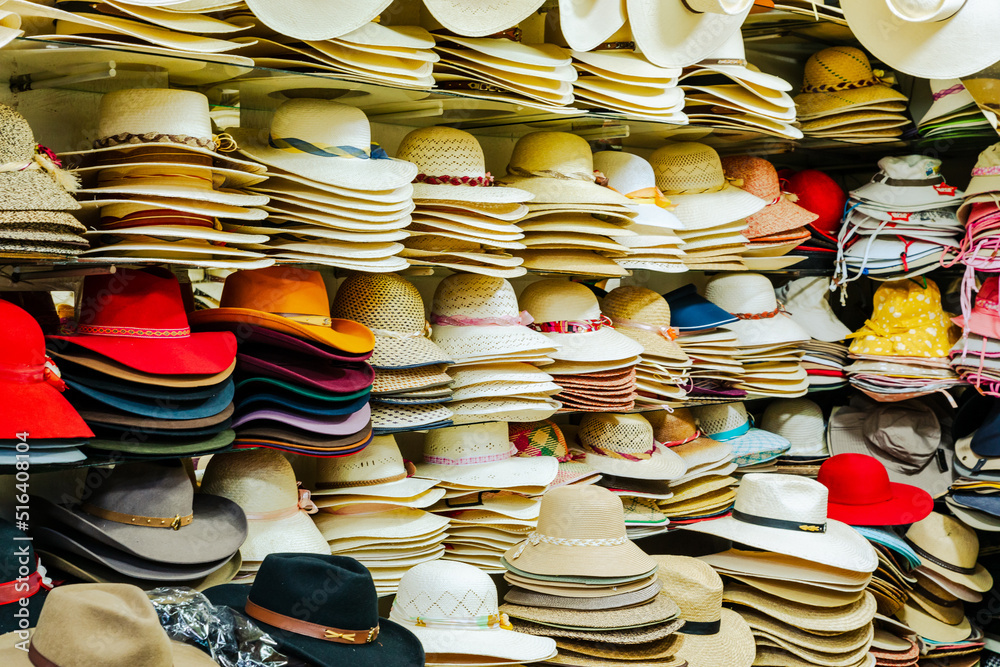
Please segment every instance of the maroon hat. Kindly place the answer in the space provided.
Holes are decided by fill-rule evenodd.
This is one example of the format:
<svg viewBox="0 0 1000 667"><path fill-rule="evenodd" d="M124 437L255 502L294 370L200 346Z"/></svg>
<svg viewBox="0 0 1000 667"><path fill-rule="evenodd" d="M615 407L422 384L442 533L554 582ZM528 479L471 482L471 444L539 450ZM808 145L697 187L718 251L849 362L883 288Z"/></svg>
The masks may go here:
<svg viewBox="0 0 1000 667"><path fill-rule="evenodd" d="M374 370L366 362L350 363L325 363L319 360L304 360L297 355L289 355L276 351L266 353L256 350L250 353L238 353L237 360L239 369L245 374L262 376L289 381L295 384L335 394L344 394L353 393L371 387L374 381Z"/></svg>

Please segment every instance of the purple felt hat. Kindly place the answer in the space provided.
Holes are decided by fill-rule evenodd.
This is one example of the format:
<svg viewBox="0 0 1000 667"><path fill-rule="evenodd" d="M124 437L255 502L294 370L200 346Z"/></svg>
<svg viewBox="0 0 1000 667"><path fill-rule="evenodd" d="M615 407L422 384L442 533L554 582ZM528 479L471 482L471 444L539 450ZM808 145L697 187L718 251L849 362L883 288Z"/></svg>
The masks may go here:
<svg viewBox="0 0 1000 667"><path fill-rule="evenodd" d="M293 353L336 362L365 362L373 355L371 351L360 354L352 354L331 348L314 345L306 340L274 330L254 325L245 324L234 331L241 349L244 350L244 345L271 347L277 347Z"/></svg>
<svg viewBox="0 0 1000 667"><path fill-rule="evenodd" d="M302 360L293 355L288 355L278 352L265 352L255 351L249 354L239 353L237 357L238 368L245 373L285 380L300 385L335 394L344 394L353 393L371 387L374 381L374 370L366 362L350 363L323 362L319 360Z"/></svg>
<svg viewBox="0 0 1000 667"><path fill-rule="evenodd" d="M287 409L262 409L254 410L236 417L233 422L233 428L253 422L273 422L318 434L340 436L358 432L371 420L371 410L370 405L366 403L361 409L351 414L328 417L318 417L295 412Z"/></svg>
<svg viewBox="0 0 1000 667"><path fill-rule="evenodd" d="M276 428L268 422L260 422L240 429L237 435L236 444L251 442L257 442L259 446L298 447L303 449L337 453L353 451L371 438L373 430L370 423L357 432L342 436L326 436L288 427Z"/></svg>

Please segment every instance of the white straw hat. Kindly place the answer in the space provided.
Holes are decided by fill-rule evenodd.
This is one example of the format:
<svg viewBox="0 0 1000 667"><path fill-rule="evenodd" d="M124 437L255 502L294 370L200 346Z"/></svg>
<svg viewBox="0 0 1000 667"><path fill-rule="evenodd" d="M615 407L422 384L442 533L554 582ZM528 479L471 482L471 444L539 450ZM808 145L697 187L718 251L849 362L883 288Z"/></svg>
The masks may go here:
<svg viewBox="0 0 1000 667"><path fill-rule="evenodd" d="M493 35L516 25L530 16L542 5L544 0L499 0L488 4L463 0L424 0L425 7L439 23L453 33L470 37L483 37Z"/></svg>
<svg viewBox="0 0 1000 667"><path fill-rule="evenodd" d="M559 0L559 23L565 44L575 51L588 52L609 40L626 22L625 3L620 0Z"/></svg>
<svg viewBox="0 0 1000 667"><path fill-rule="evenodd" d="M761 429L778 435L791 442L791 447L784 455L789 456L829 456L829 451L826 444L824 415L822 409L813 401L804 398L778 399L769 403L761 420Z"/></svg>
<svg viewBox="0 0 1000 667"><path fill-rule="evenodd" d="M731 272L717 275L710 279L705 288L705 298L737 317L739 321L726 326L737 334L741 347L799 343L810 340L809 334L779 309L772 284L768 278L760 274L742 272Z"/></svg>
<svg viewBox="0 0 1000 667"><path fill-rule="evenodd" d="M610 186L630 199L637 214L632 224L669 229L680 229L684 225L667 207L671 203L656 186L656 175L648 161L638 156L620 151L601 151L594 154L594 168L604 174Z"/></svg>
<svg viewBox="0 0 1000 667"><path fill-rule="evenodd" d="M738 29L709 54L697 63L697 67L680 77L681 84L698 85L700 80L698 76L691 76L691 72L715 72L724 75L757 95L762 97L761 88L783 92L792 90L792 85L779 77L748 67L743 37ZM763 98L773 103L781 96L773 95Z"/></svg>
<svg viewBox="0 0 1000 667"><path fill-rule="evenodd" d="M585 414L580 423L576 437L587 453L585 462L600 473L633 479L668 480L682 476L686 471L687 467L683 459L669 448L664 447L655 441L651 424L639 414L608 414Z"/></svg>
<svg viewBox="0 0 1000 667"><path fill-rule="evenodd" d="M753 0L627 0L627 10L629 21L638 49L652 62L663 67L688 67L707 57L733 33L738 32L753 5Z"/></svg>
<svg viewBox="0 0 1000 667"><path fill-rule="evenodd" d="M431 489L437 481L407 476L414 472L411 464L405 464L393 435L375 437L362 451L343 457L318 458L313 496L356 494L370 494L374 496L407 498L419 495Z"/></svg>
<svg viewBox="0 0 1000 667"><path fill-rule="evenodd" d="M335 12L324 0L248 0L247 5L254 15L275 32L300 40L322 41L332 39L353 31L376 19L380 13L390 5L392 0L356 0L342 6L338 6Z"/></svg>

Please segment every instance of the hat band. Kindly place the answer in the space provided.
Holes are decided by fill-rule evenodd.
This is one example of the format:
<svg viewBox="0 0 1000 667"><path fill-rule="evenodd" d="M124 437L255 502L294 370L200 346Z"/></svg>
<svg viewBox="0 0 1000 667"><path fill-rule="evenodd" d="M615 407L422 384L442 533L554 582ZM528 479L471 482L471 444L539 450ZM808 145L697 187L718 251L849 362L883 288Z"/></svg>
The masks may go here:
<svg viewBox="0 0 1000 667"><path fill-rule="evenodd" d="M0 172L6 173L28 171L43 171L47 173L61 186L68 191L75 192L79 187L79 178L73 173L63 169L63 164L51 150L40 144L35 144L34 152L31 158L25 162L0 163Z"/></svg>
<svg viewBox="0 0 1000 667"><path fill-rule="evenodd" d="M176 531L183 527L191 524L194 518L193 513L183 516L178 514L173 517L152 517L118 512L99 507L89 503L82 503L79 508L89 515L117 523L156 528L169 528Z"/></svg>
<svg viewBox="0 0 1000 667"><path fill-rule="evenodd" d="M734 507L732 510L732 517L737 520L746 523L767 527L796 531L815 533L826 533L826 523L814 523L777 519L746 513L739 510Z"/></svg>
<svg viewBox="0 0 1000 667"><path fill-rule="evenodd" d="M617 41L615 42L606 42L599 44L590 51L627 50L633 50L637 47L634 41Z"/></svg>
<svg viewBox="0 0 1000 667"><path fill-rule="evenodd" d="M960 83L932 94L935 102L943 98L966 90L965 86Z"/></svg>
<svg viewBox="0 0 1000 667"><path fill-rule="evenodd" d="M759 313L732 313L733 316L741 320L751 320L770 319L775 317L784 310L783 306L779 304L777 308L771 311Z"/></svg>
<svg viewBox="0 0 1000 667"><path fill-rule="evenodd" d="M750 428L750 423L748 421L735 428L723 431L708 434L710 438L719 441L726 441L743 435L749 432Z"/></svg>
<svg viewBox="0 0 1000 667"><path fill-rule="evenodd" d="M434 176L422 173L418 174L413 182L434 185L469 186L472 187L489 187L494 185L494 178L488 171L482 176L460 176L440 175Z"/></svg>
<svg viewBox="0 0 1000 667"><path fill-rule="evenodd" d="M423 460L427 463L443 465L472 465L506 460L514 456L517 452L516 446L511 445L509 450L503 453L499 453L454 459L446 457L430 455L424 455Z"/></svg>
<svg viewBox="0 0 1000 667"><path fill-rule="evenodd" d="M393 608L390 613L392 620L407 625L415 627L445 629L474 630L514 630L507 614L500 613L471 617L449 618L430 618L421 616L411 617L404 617L399 614L394 614L395 608Z"/></svg>
<svg viewBox="0 0 1000 667"><path fill-rule="evenodd" d="M531 329L545 333L576 333L595 332L607 326L612 326L612 320L604 314L600 318L589 320L572 320L540 322L533 322L527 325Z"/></svg>
<svg viewBox="0 0 1000 667"><path fill-rule="evenodd" d="M100 220L101 228L106 230L127 229L156 225L174 225L202 227L216 229L214 217L165 209L151 209L131 213L121 217L109 216L102 216Z"/></svg>
<svg viewBox="0 0 1000 667"><path fill-rule="evenodd" d="M802 93L809 93L834 92L840 91L856 89L878 85L885 85L882 80L873 74L872 78L863 79L851 82L850 81L840 82L833 84L809 85L803 86Z"/></svg>
<svg viewBox="0 0 1000 667"><path fill-rule="evenodd" d="M431 323L435 325L455 326L526 326L532 323L533 319L527 311L521 311L520 315L515 315L492 317L474 318L457 316L457 317L431 314Z"/></svg>
<svg viewBox="0 0 1000 667"><path fill-rule="evenodd" d="M29 643L28 652L28 658L32 665L36 667L62 667L49 660L40 653L32 641Z"/></svg>
<svg viewBox="0 0 1000 667"><path fill-rule="evenodd" d="M541 543L561 546L584 547L607 546L620 546L625 544L629 541L627 536L622 536L615 538L563 538L550 536L537 532L533 532L520 544L518 548L512 556L512 559L517 559L521 555L528 544L535 546Z"/></svg>
<svg viewBox="0 0 1000 667"><path fill-rule="evenodd" d="M171 143L212 150L217 150L225 141L228 135L221 135L209 137L194 137L187 135L180 135L151 132L142 134L122 133L99 139L94 141L94 148L105 148L129 144L158 143Z"/></svg>
<svg viewBox="0 0 1000 667"><path fill-rule="evenodd" d="M66 385L62 380L58 369L53 360L46 354L45 363L36 365L8 364L0 363L0 380L20 384L35 384L47 382L61 392L66 390Z"/></svg>
<svg viewBox="0 0 1000 667"><path fill-rule="evenodd" d="M932 554L923 549L908 538L904 536L904 541L921 557L940 567L952 572L968 575L974 575L976 571L975 567L966 568L943 561Z"/></svg>
<svg viewBox="0 0 1000 667"><path fill-rule="evenodd" d="M485 92L500 93L510 95L511 91L506 88L479 81L437 81L435 87L445 90L473 90Z"/></svg>
<svg viewBox="0 0 1000 667"><path fill-rule="evenodd" d="M103 336L164 339L169 338L185 338L190 336L191 332L189 327L170 329L135 327L77 324L75 334Z"/></svg>
<svg viewBox="0 0 1000 667"><path fill-rule="evenodd" d="M657 326L641 323L633 320L611 317L610 319L613 324L623 327L649 331L657 334L668 340L673 341L678 337L678 331L670 326Z"/></svg>
<svg viewBox="0 0 1000 667"><path fill-rule="evenodd" d="M655 441L653 447L647 451L637 454L626 453L614 451L591 443L581 445L586 451L610 458L635 462L641 461L650 460L653 454L656 450Z"/></svg>
<svg viewBox="0 0 1000 667"><path fill-rule="evenodd" d="M747 67L749 63L746 59L732 58L710 58L699 61L698 65L703 66L710 66L715 65L745 67Z"/></svg>
<svg viewBox="0 0 1000 667"><path fill-rule="evenodd" d="M701 622L685 621L683 626L677 631L681 634L694 635L711 635L718 634L721 630L721 618L720 620Z"/></svg>
<svg viewBox="0 0 1000 667"><path fill-rule="evenodd" d="M31 597L41 590L43 583L43 577L37 570L24 578L0 584L0 605L5 605L17 602L21 599Z"/></svg>
<svg viewBox="0 0 1000 667"><path fill-rule="evenodd" d="M369 150L347 145L342 146L324 145L317 145L295 137L280 138L269 134L268 141L270 147L285 151L305 153L319 157L349 158L356 159L391 159L378 143L371 143Z"/></svg>
<svg viewBox="0 0 1000 667"><path fill-rule="evenodd" d="M404 480L408 476L406 470L398 474L371 480L341 481L327 482L320 482L316 484L316 489L335 489L371 486L391 483Z"/></svg>
<svg viewBox="0 0 1000 667"><path fill-rule="evenodd" d="M273 314L288 319L300 324L304 324L313 326L330 327L333 325L332 318L327 316L292 313L284 313L278 312Z"/></svg>
<svg viewBox="0 0 1000 667"><path fill-rule="evenodd" d="M975 167L972 171L972 176L987 176L1000 175L1000 166L991 166L989 167Z"/></svg>
<svg viewBox="0 0 1000 667"><path fill-rule="evenodd" d="M892 178L883 172L879 172L872 177L872 183L881 183L895 187L927 187L945 183L944 177L940 175L932 178L918 179L906 179Z"/></svg>
<svg viewBox="0 0 1000 667"><path fill-rule="evenodd" d="M515 165L508 165L507 172L508 176L527 177L540 177L593 182L597 180L596 172L593 171L589 172L584 171L576 172L563 172L556 170L537 169L533 170L525 169Z"/></svg>
<svg viewBox="0 0 1000 667"><path fill-rule="evenodd" d="M248 599L244 609L247 615L263 623L300 635L335 643L348 644L367 644L373 642L379 636L379 624L367 630L347 630L329 627L293 618L264 608Z"/></svg>
<svg viewBox="0 0 1000 667"><path fill-rule="evenodd" d="M402 340L416 338L426 337L429 332L429 324L425 323L424 331L416 331L404 332L393 330L374 328L370 328L370 329L374 335L384 337Z"/></svg>
<svg viewBox="0 0 1000 667"><path fill-rule="evenodd" d="M702 437L702 433L696 429L695 432L690 436L684 439L677 441L664 442L660 443L667 447L673 447L683 445L694 441L701 437Z"/></svg>
<svg viewBox="0 0 1000 667"><path fill-rule="evenodd" d="M315 514L320 510L311 499L311 494L308 490L302 489L298 489L299 499L296 505L286 508L271 511L252 513L246 511L245 515L248 520L267 521L278 520L295 516L299 511L304 511L308 514Z"/></svg>
<svg viewBox="0 0 1000 667"><path fill-rule="evenodd" d="M915 583L913 591L922 597L942 607L950 608L962 606L961 602L958 598L948 599L942 598L933 593L923 586L918 583Z"/></svg>

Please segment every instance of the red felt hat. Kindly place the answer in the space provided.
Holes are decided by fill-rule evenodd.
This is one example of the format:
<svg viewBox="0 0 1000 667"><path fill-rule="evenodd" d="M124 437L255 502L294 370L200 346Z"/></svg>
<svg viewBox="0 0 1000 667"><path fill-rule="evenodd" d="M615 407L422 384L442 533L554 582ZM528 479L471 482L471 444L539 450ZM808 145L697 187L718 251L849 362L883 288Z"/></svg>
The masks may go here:
<svg viewBox="0 0 1000 667"><path fill-rule="evenodd" d="M234 363L236 352L236 337L230 332L191 333L178 280L170 273L159 269L144 270L124 269L112 274L91 275L85 278L75 334L70 336L48 336L51 345L58 349L60 345L75 345L142 372L159 375L208 375L222 373Z"/></svg>
<svg viewBox="0 0 1000 667"><path fill-rule="evenodd" d="M899 525L915 523L928 516L933 508L933 500L929 493L915 486L890 481L885 467L878 459L865 454L843 453L831 457L821 465L817 480L828 488L828 517L851 525L868 526Z"/></svg>
<svg viewBox="0 0 1000 667"><path fill-rule="evenodd" d="M836 239L840 229L847 197L843 189L828 175L817 170L803 170L788 176L784 190L797 196L796 204L820 217L807 225L826 237Z"/></svg>
<svg viewBox="0 0 1000 667"><path fill-rule="evenodd" d="M94 435L77 412L61 394L65 386L59 378L54 364L45 356L45 340L39 324L23 309L6 301L0 301L0 320L4 325L0 330L0 393L4 398L4 409L0 411L0 440L16 440L21 433L26 434L29 447L32 440L53 439L67 440L89 438Z"/></svg>

